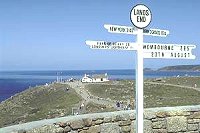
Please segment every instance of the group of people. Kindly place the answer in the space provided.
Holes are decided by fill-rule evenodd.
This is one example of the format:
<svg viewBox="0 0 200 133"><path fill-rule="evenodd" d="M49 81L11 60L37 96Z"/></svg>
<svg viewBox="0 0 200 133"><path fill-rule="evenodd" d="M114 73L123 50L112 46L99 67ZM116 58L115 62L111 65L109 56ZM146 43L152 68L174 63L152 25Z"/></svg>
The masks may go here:
<svg viewBox="0 0 200 133"><path fill-rule="evenodd" d="M123 110L121 109L126 110L131 110L131 105L130 104L126 105L123 105L125 104L121 101L117 101L116 104L116 108L120 110Z"/></svg>

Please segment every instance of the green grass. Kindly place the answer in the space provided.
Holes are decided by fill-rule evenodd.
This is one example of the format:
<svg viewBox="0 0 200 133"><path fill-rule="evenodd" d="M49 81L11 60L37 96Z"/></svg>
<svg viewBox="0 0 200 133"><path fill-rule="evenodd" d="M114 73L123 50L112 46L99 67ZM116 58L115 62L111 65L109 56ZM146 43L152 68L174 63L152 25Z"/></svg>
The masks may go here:
<svg viewBox="0 0 200 133"><path fill-rule="evenodd" d="M200 87L200 77L175 77L171 78L167 78L162 80L166 82L164 83L179 85L193 87L195 86L195 83L199 89Z"/></svg>
<svg viewBox="0 0 200 133"><path fill-rule="evenodd" d="M105 83L94 84L90 84L85 87L94 95L102 98L111 98L109 99L117 101L121 100L125 101L126 99L130 99L130 95L128 94L132 94L134 93L133 88L133 82L127 80L123 80L121 81L117 81L109 82L105 84Z"/></svg>
<svg viewBox="0 0 200 133"><path fill-rule="evenodd" d="M0 104L0 127L1 127L5 125L16 124L20 122L26 122L38 120L47 118L51 118L69 115L71 114L71 108L81 101L81 98L77 95L73 89L68 89L70 90L66 91L66 88L71 88L67 85L58 84L54 84L47 87L41 86L30 89L27 90L8 100L3 103Z"/></svg>
<svg viewBox="0 0 200 133"><path fill-rule="evenodd" d="M108 107L104 105L95 104L91 102L87 104L86 109L86 113L94 113L107 112L111 112L116 111L116 109L109 107Z"/></svg>
<svg viewBox="0 0 200 133"><path fill-rule="evenodd" d="M195 105L200 104L200 92L196 90L185 87L186 88L170 86L166 85L152 84L145 83L144 86L144 105L146 108L155 107L177 106L190 105ZM108 83L110 84L90 84L85 87L94 95L105 98L109 98L113 100L117 100L122 101L126 103L130 102L130 97L133 96L135 97L135 85L133 81L124 80L122 81L117 82L119 83L113 82ZM180 85L185 86L192 86L194 82L197 83L197 87L200 82L200 78L198 77L189 77L185 78L179 78L175 80L175 78L163 79L168 83L177 85L177 83L180 83ZM188 82L184 81L187 79ZM152 80L147 80L150 81Z"/></svg>
<svg viewBox="0 0 200 133"><path fill-rule="evenodd" d="M145 103L145 107L158 107L175 106L193 105L195 105L200 104L200 92L192 89L177 87L170 86L164 85L159 85L145 84L144 94L145 100L144 98Z"/></svg>

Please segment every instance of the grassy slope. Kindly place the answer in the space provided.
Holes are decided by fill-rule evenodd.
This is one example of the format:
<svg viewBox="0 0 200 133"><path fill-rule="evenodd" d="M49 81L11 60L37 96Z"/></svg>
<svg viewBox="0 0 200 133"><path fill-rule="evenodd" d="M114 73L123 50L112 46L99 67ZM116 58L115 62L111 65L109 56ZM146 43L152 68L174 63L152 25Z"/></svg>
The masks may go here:
<svg viewBox="0 0 200 133"><path fill-rule="evenodd" d="M200 92L196 90L192 89L188 89L186 86L185 88L179 87L170 86L166 85L152 84L145 83L144 86L144 101L145 107L155 107L174 106L191 105L195 105L200 103ZM87 85L87 89L94 95L105 98L109 98L113 100L121 100L125 102L130 100L130 96L134 94L135 90L134 83L133 83L129 81L118 81L118 83L116 82L110 82L107 84L96 84L98 85L93 84ZM166 79L165 78L166 83L177 85L178 82L180 84L178 85L193 86L195 81L196 84L197 82L197 87L200 83L200 77L190 77L186 78L177 78L176 80L172 78ZM121 85L116 85L119 84Z"/></svg>
<svg viewBox="0 0 200 133"><path fill-rule="evenodd" d="M5 125L16 124L22 122L26 122L31 121L48 118L52 118L71 114L71 107L75 106L81 99L78 96L72 89L67 90L65 89L70 87L66 85L57 84L55 84L48 87L41 86L30 89L27 90L19 94L18 94L11 99L8 100L0 104L0 127L4 126Z"/></svg>

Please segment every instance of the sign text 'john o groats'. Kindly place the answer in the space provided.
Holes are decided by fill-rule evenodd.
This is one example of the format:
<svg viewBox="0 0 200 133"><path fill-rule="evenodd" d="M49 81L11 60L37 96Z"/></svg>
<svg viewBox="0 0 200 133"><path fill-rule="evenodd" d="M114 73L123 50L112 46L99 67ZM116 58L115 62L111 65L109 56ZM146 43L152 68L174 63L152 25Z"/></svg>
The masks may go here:
<svg viewBox="0 0 200 133"><path fill-rule="evenodd" d="M136 35L137 37L137 41L133 43L134 42L121 42L99 41L93 41L89 40L85 43L90 46L91 49L103 49L120 50L135 51L137 52L136 65L136 99L136 129L137 133L143 133L143 59L146 58L152 58L173 59L195 59L195 55L192 55L192 50L196 48L196 46L194 45L182 44L170 44L148 43L144 43L143 40L143 36L146 35L162 37L166 37L169 33L169 31L167 30L155 29L143 29L145 28L150 24L152 16L151 17L151 12L147 6L141 4L134 6L130 13L130 17L131 21L135 27L105 24L104 27L111 33L118 33Z"/></svg>

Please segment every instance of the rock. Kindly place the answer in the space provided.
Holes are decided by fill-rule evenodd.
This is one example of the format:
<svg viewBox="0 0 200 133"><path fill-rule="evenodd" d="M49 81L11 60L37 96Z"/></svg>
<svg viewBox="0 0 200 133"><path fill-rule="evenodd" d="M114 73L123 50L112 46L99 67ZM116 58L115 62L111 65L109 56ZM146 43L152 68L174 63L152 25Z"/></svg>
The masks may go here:
<svg viewBox="0 0 200 133"><path fill-rule="evenodd" d="M127 121L131 119L130 118L129 114L122 114L121 117L122 122L123 121Z"/></svg>
<svg viewBox="0 0 200 133"><path fill-rule="evenodd" d="M119 115L114 116L112 117L112 121L115 122L121 121L121 116Z"/></svg>
<svg viewBox="0 0 200 133"><path fill-rule="evenodd" d="M189 116L190 114L190 112L182 111L183 110L178 110L176 111L171 111L167 112L167 116Z"/></svg>
<svg viewBox="0 0 200 133"><path fill-rule="evenodd" d="M57 128L54 130L54 133L64 133L64 129L61 127ZM53 133L53 131L51 132Z"/></svg>
<svg viewBox="0 0 200 133"><path fill-rule="evenodd" d="M122 121L118 122L119 124L119 126L124 126L131 125L131 121L130 120L128 121Z"/></svg>
<svg viewBox="0 0 200 133"><path fill-rule="evenodd" d="M105 117L104 120L105 123L111 122L112 120L112 118L110 117Z"/></svg>
<svg viewBox="0 0 200 133"><path fill-rule="evenodd" d="M71 129L70 126L67 126L64 128L64 132L68 132L72 130Z"/></svg>
<svg viewBox="0 0 200 133"><path fill-rule="evenodd" d="M193 112L195 113L190 116L189 117L189 118L196 119L200 119L200 112Z"/></svg>
<svg viewBox="0 0 200 133"><path fill-rule="evenodd" d="M168 133L166 129L153 129L153 133Z"/></svg>
<svg viewBox="0 0 200 133"><path fill-rule="evenodd" d="M186 131L187 129L187 118L183 116L177 116L173 117L169 117L167 118L167 122L168 132L175 132Z"/></svg>
<svg viewBox="0 0 200 133"><path fill-rule="evenodd" d="M88 133L99 133L100 131L100 126L98 125L94 126L91 126L88 130L87 129Z"/></svg>
<svg viewBox="0 0 200 133"><path fill-rule="evenodd" d="M88 133L88 131L84 130L80 131L77 133Z"/></svg>
<svg viewBox="0 0 200 133"><path fill-rule="evenodd" d="M121 132L124 133L129 133L131 131L131 127L129 126L122 126L121 128Z"/></svg>
<svg viewBox="0 0 200 133"><path fill-rule="evenodd" d="M157 117L162 118L166 117L167 116L167 112L157 112L156 115Z"/></svg>
<svg viewBox="0 0 200 133"><path fill-rule="evenodd" d="M88 127L92 125L92 119L88 118L84 118L83 121L84 125Z"/></svg>
<svg viewBox="0 0 200 133"><path fill-rule="evenodd" d="M120 133L120 127L115 123L104 123L106 124L102 124L100 130L101 128L100 132L103 133Z"/></svg>
<svg viewBox="0 0 200 133"><path fill-rule="evenodd" d="M136 133L136 122L134 121L132 121L130 126L131 128L131 129L130 133Z"/></svg>
<svg viewBox="0 0 200 133"><path fill-rule="evenodd" d="M166 120L162 120L164 121L157 121L152 123L152 127L153 129L157 129L166 128Z"/></svg>
<svg viewBox="0 0 200 133"><path fill-rule="evenodd" d="M60 122L58 123L59 127L62 127L63 128L67 126L69 124L62 122Z"/></svg>
<svg viewBox="0 0 200 133"><path fill-rule="evenodd" d="M99 119L95 121L95 125L99 125L103 123L103 120Z"/></svg>
<svg viewBox="0 0 200 133"><path fill-rule="evenodd" d="M144 133L152 133L153 132L152 129L152 122L149 120L144 120Z"/></svg>
<svg viewBox="0 0 200 133"><path fill-rule="evenodd" d="M46 125L44 126L43 126L39 128L32 129L26 132L27 133L47 133L45 132L49 133L48 132L54 133L58 133L59 129L56 129L58 128L53 125ZM60 132L59 131L59 133L60 133Z"/></svg>
<svg viewBox="0 0 200 133"><path fill-rule="evenodd" d="M25 132L27 131L22 129L17 132L18 133L27 133Z"/></svg>
<svg viewBox="0 0 200 133"><path fill-rule="evenodd" d="M198 124L188 124L188 130L190 131L194 131L198 130L199 126Z"/></svg>
<svg viewBox="0 0 200 133"><path fill-rule="evenodd" d="M68 132L71 133L78 133L78 131L70 131L72 132Z"/></svg>
<svg viewBox="0 0 200 133"><path fill-rule="evenodd" d="M135 120L136 118L136 117L135 113L131 113L130 115L129 113L130 119L131 120Z"/></svg>
<svg viewBox="0 0 200 133"><path fill-rule="evenodd" d="M144 118L150 120L156 118L156 116L154 112L149 111L145 111L144 114Z"/></svg>
<svg viewBox="0 0 200 133"><path fill-rule="evenodd" d="M74 130L80 129L84 127L84 123L83 120L75 120L77 121L72 121L70 125L70 127Z"/></svg>
<svg viewBox="0 0 200 133"><path fill-rule="evenodd" d="M167 120L166 119L166 118L155 118L150 121L154 122Z"/></svg>
<svg viewBox="0 0 200 133"><path fill-rule="evenodd" d="M200 119L188 119L188 123L191 124L200 123Z"/></svg>

